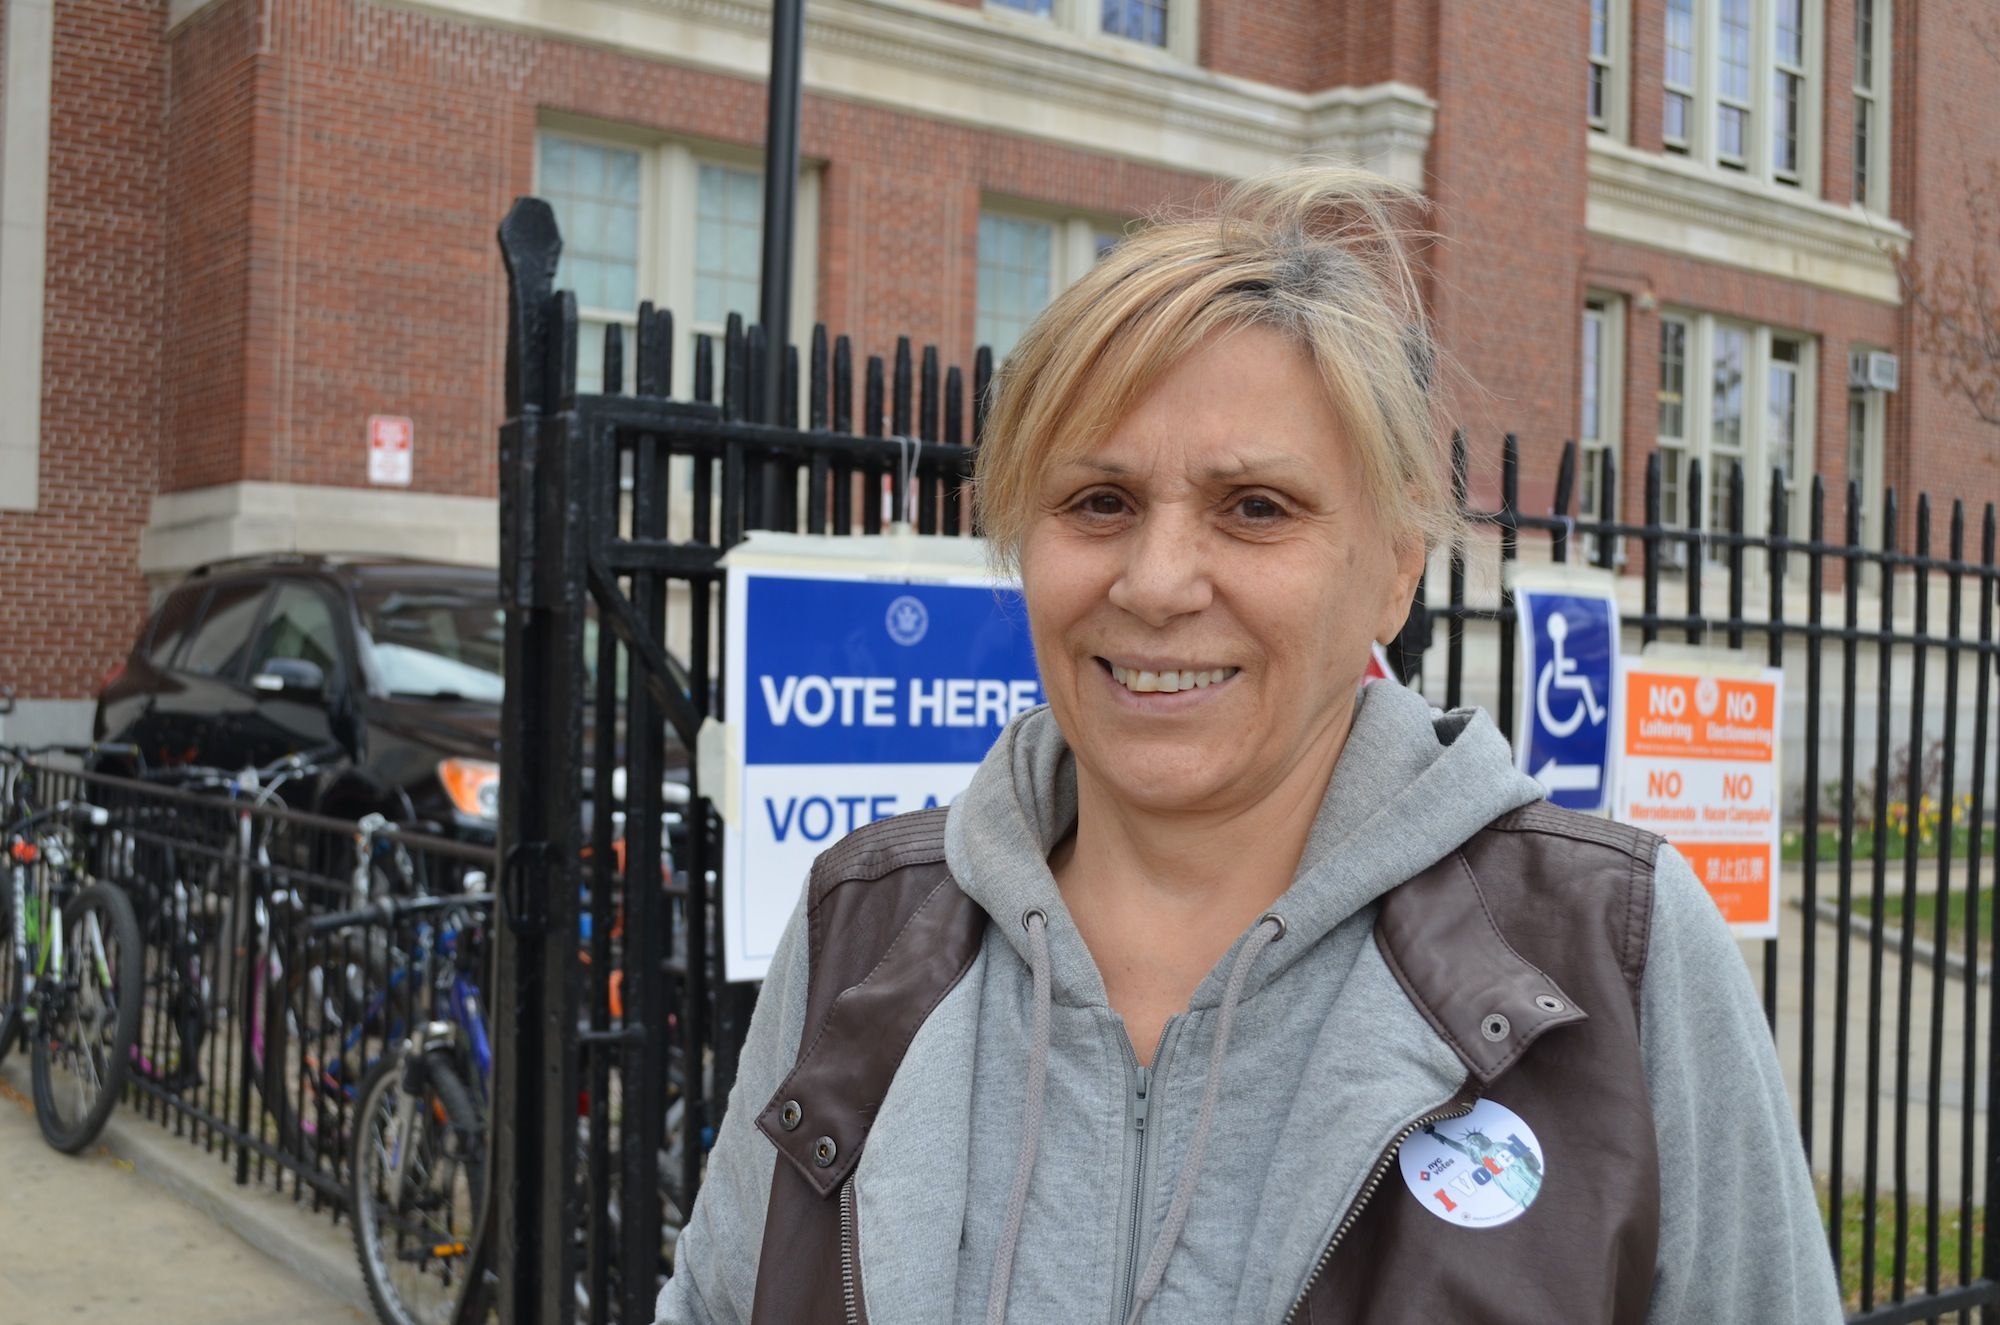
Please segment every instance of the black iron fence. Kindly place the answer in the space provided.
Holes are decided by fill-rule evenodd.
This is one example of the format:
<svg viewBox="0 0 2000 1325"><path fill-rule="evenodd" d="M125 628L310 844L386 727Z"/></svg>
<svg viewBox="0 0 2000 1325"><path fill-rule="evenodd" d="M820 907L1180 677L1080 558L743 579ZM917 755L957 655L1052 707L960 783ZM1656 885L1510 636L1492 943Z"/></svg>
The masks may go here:
<svg viewBox="0 0 2000 1325"><path fill-rule="evenodd" d="M72 855L89 878L117 885L134 907L143 949L143 988L137 1041L129 1055L128 1102L142 1117L214 1155L240 1182L270 1186L338 1219L347 1212L355 1103L368 1074L415 1029L443 1014L439 994L454 970L476 988L484 983L483 902L477 899L494 869L492 850L370 822L341 821L295 811L231 784L197 790L0 757L0 791L25 780L25 804L73 807L50 822L69 850L34 855L27 871L67 868ZM326 931L314 922L379 900L423 895L474 898L449 928L416 915Z"/></svg>
<svg viewBox="0 0 2000 1325"><path fill-rule="evenodd" d="M907 518L923 533L971 533L964 491L991 368L983 350L969 381L928 347L856 364L848 343L817 328L804 354L782 346L780 418L761 419L754 389L774 351L755 327L695 339L692 365L676 365L671 315L640 309L629 394L622 329L607 328L602 393L577 392L575 300L553 287L560 242L547 206L524 200L500 231L510 277L508 415L501 442L503 590L509 610L496 1008L501 1055L495 1070L496 1193L483 1251L505 1320L646 1322L730 1086L753 991L720 981L720 830L691 751L704 719L724 716L721 555L753 528L847 536ZM1631 645L1671 637L1743 650L1785 667L1802 774L1787 808L1784 935L1752 956L1795 1100L1855 1325L1887 1325L2000 1306L2000 1237L1985 1218L2000 1193L2000 1153L1991 1123L2000 1046L1991 893L1981 879L1991 852L1994 512L1917 506L1912 520L1887 496L1878 547L1862 547L1859 494L1829 503L1818 479L1796 491L1774 475L1768 509L1748 511L1742 471L1721 474L1722 528L1662 521L1662 457L1649 457L1640 520L1576 519L1577 455L1564 447L1547 513L1522 509L1520 450L1510 438L1500 452L1498 509L1472 512L1475 535L1434 559L1422 601L1391 652L1405 678L1446 704L1484 702L1511 733L1518 687L1509 563L1588 560L1621 573ZM624 852L607 851L612 821L579 811L621 769ZM670 878L656 879L669 817L681 820ZM1706 494L1700 464L1672 475L1682 493ZM1460 439L1454 457L1463 502L1469 449ZM1596 490L1616 494L1618 477L1606 456Z"/></svg>

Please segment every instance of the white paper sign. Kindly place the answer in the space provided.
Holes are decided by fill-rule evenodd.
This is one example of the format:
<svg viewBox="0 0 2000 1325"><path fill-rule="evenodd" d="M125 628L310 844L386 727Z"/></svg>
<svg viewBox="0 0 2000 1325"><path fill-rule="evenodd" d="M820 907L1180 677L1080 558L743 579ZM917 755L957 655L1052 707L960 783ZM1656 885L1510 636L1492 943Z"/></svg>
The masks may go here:
<svg viewBox="0 0 2000 1325"><path fill-rule="evenodd" d="M412 483L414 426L410 418L399 416L373 415L368 420L368 481L374 485L408 486Z"/></svg>

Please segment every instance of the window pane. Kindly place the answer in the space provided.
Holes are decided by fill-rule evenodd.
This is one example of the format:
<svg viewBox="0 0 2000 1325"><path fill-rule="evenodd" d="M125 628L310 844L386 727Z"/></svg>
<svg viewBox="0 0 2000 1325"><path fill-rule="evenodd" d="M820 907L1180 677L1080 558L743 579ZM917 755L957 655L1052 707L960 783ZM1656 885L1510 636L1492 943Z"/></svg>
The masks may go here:
<svg viewBox="0 0 2000 1325"><path fill-rule="evenodd" d="M1776 23L1775 60L1781 64L1796 66L1804 64L1803 0L1776 0L1775 11Z"/></svg>
<svg viewBox="0 0 2000 1325"><path fill-rule="evenodd" d="M272 659L303 660L317 665L330 683L339 673L339 653L334 618L328 602L320 593L299 584L282 584L276 592L252 660L253 672Z"/></svg>
<svg viewBox="0 0 2000 1325"><path fill-rule="evenodd" d="M1744 154L1744 147L1747 113L1738 107L1721 106L1718 110L1718 136L1717 149L1720 156L1740 162Z"/></svg>
<svg viewBox="0 0 2000 1325"><path fill-rule="evenodd" d="M262 582L221 586L214 591L201 626L188 643L179 664L181 670L204 676L234 677L240 669L251 641L251 635L266 587Z"/></svg>
<svg viewBox="0 0 2000 1325"><path fill-rule="evenodd" d="M1870 175L1869 158L1872 147L1872 100L1857 96L1855 103L1854 145L1853 154L1854 177L1853 188L1855 201L1866 204L1869 198Z"/></svg>
<svg viewBox="0 0 2000 1325"><path fill-rule="evenodd" d="M1866 393L1852 392L1849 396L1847 448L1847 478L1857 495L1856 505L1865 512L1868 502L1867 481L1869 404Z"/></svg>
<svg viewBox="0 0 2000 1325"><path fill-rule="evenodd" d="M1003 359L1051 296L1054 233L1052 224L988 214L980 217L976 301L976 334L978 341L991 347L996 359Z"/></svg>
<svg viewBox="0 0 2000 1325"><path fill-rule="evenodd" d="M1664 78L1668 85L1685 90L1691 87L1694 81L1694 27L1693 0L1668 0L1666 19L1666 48Z"/></svg>
<svg viewBox="0 0 2000 1325"><path fill-rule="evenodd" d="M1168 0L1102 0L1102 30L1109 35L1121 36L1163 48L1166 43L1166 20Z"/></svg>
<svg viewBox="0 0 2000 1325"><path fill-rule="evenodd" d="M1796 177L1798 170L1798 134L1801 80L1797 75L1781 71L1775 75L1773 110L1773 169L1780 175Z"/></svg>
<svg viewBox="0 0 2000 1325"><path fill-rule="evenodd" d="M637 299L640 222L640 153L636 150L585 143L545 134L539 139L541 192L554 210L564 244L557 276L557 286L574 290L580 308L631 311Z"/></svg>
<svg viewBox="0 0 2000 1325"><path fill-rule="evenodd" d="M1855 85L1859 88L1872 90L1874 86L1874 0L1856 0L1856 36L1855 41L1857 68Z"/></svg>
<svg viewBox="0 0 2000 1325"><path fill-rule="evenodd" d="M1681 321L1668 319L1661 322L1660 380L1658 395L1658 434L1662 440L1684 438L1684 416L1687 325Z"/></svg>
<svg viewBox="0 0 2000 1325"><path fill-rule="evenodd" d="M1608 29L1609 25L1608 6L1609 0L1591 0L1591 42L1590 51L1593 56L1601 58L1608 56Z"/></svg>
<svg viewBox="0 0 2000 1325"><path fill-rule="evenodd" d="M1602 313L1594 308L1585 312L1582 339L1582 401L1581 438L1586 445L1600 440L1602 436L1601 403L1601 382L1604 322Z"/></svg>
<svg viewBox="0 0 2000 1325"><path fill-rule="evenodd" d="M1016 10L1047 18L1051 13L1052 0L987 0L992 5Z"/></svg>
<svg viewBox="0 0 2000 1325"><path fill-rule="evenodd" d="M1717 65L1718 91L1722 97L1748 101L1751 91L1751 0L1720 0L1719 11Z"/></svg>
<svg viewBox="0 0 2000 1325"><path fill-rule="evenodd" d="M163 604L155 620L146 656L155 667L164 667L171 661L201 605L206 585L175 590Z"/></svg>
<svg viewBox="0 0 2000 1325"><path fill-rule="evenodd" d="M1687 127L1689 98L1682 94L1669 92L1665 96L1663 108L1663 136L1671 143L1685 143L1688 131Z"/></svg>
<svg viewBox="0 0 2000 1325"><path fill-rule="evenodd" d="M1743 397L1747 350L1747 333L1740 328L1719 327L1715 330L1712 376L1711 450L1740 452L1743 445Z"/></svg>
<svg viewBox="0 0 2000 1325"><path fill-rule="evenodd" d="M696 227L695 323L705 328L721 328L730 313L740 313L748 324L758 319L761 268L762 178L757 171L707 164L699 166Z"/></svg>

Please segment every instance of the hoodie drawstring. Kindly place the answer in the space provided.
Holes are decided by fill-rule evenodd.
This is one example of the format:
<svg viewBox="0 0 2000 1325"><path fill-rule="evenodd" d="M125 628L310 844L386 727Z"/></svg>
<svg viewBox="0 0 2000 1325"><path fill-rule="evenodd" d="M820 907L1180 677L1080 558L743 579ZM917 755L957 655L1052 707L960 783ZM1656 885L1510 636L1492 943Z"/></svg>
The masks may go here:
<svg viewBox="0 0 2000 1325"><path fill-rule="evenodd" d="M1028 938L1033 1004L1028 1079L1022 1125L1022 1139L1006 1217L994 1261L988 1300L987 1325L1003 1325L1013 1265L1027 1194L1037 1153L1048 1064L1052 994L1045 912L1030 908L1021 919Z"/></svg>
<svg viewBox="0 0 2000 1325"><path fill-rule="evenodd" d="M1225 1055L1234 1013L1250 968L1259 953L1286 933L1283 919L1273 912L1260 917L1251 938L1245 940L1230 971L1220 1007L1198 1119L1165 1220L1135 1290L1127 1325L1137 1325L1147 1304L1163 1280L1166 1267L1190 1211L1207 1141L1211 1132ZM1257 936L1269 933L1263 944L1256 941Z"/></svg>
<svg viewBox="0 0 2000 1325"><path fill-rule="evenodd" d="M995 1257L987 1305L986 1325L1003 1325L1024 1208L1038 1148L1049 1055L1051 991L1046 914L1032 908L1023 914L1033 988L1033 1014L1022 1140L1006 1216ZM1135 1291L1128 1325L1138 1325L1145 1306L1163 1281L1165 1267L1188 1217L1213 1120L1231 1026L1251 966L1265 947L1283 937L1286 923L1275 912L1262 915L1232 964L1221 1002L1198 1119L1166 1216ZM1261 944L1255 941L1259 935L1268 935Z"/></svg>

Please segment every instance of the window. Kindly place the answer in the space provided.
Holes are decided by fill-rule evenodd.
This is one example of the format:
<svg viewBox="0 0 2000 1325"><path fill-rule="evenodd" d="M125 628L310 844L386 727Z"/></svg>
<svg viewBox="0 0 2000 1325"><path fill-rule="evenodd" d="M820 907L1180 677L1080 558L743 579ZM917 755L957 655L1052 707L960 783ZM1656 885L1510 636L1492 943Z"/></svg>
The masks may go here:
<svg viewBox="0 0 2000 1325"><path fill-rule="evenodd" d="M427 698L457 696L481 702L499 702L503 694L505 613L490 589L436 584L413 590L378 590L358 595L358 604L377 685L388 695Z"/></svg>
<svg viewBox="0 0 2000 1325"><path fill-rule="evenodd" d="M1101 30L1105 33L1164 48L1167 44L1168 0L1102 0Z"/></svg>
<svg viewBox="0 0 2000 1325"><path fill-rule="evenodd" d="M1803 190L1816 189L1818 113L1813 89L1821 44L1814 28L1825 0L1665 0L1662 136L1665 149L1714 166Z"/></svg>
<svg viewBox="0 0 2000 1325"><path fill-rule="evenodd" d="M252 582L221 585L213 589L201 624L188 642L178 662L179 670L202 676L232 678L240 673L264 596L265 585Z"/></svg>
<svg viewBox="0 0 2000 1325"><path fill-rule="evenodd" d="M1626 136L1626 124L1623 70L1625 66L1625 37L1629 0L1590 0L1590 46L1587 70L1587 121L1590 129L1622 139Z"/></svg>
<svg viewBox="0 0 2000 1325"><path fill-rule="evenodd" d="M694 336L722 334L731 313L757 321L761 278L762 167L751 154L658 140L618 129L594 129L560 117L538 135L537 190L554 208L564 245L557 285L576 291L579 319L578 390L589 393L603 389L605 328L615 324L626 328L620 379L627 391L634 385L634 332L640 301L650 300L675 314L674 391L683 397L691 391ZM802 169L797 199L791 339L803 343L812 327L817 245L817 171Z"/></svg>
<svg viewBox="0 0 2000 1325"><path fill-rule="evenodd" d="M1695 98L1695 37L1694 0L1667 0L1664 81L1666 92L1663 105L1663 140L1668 149L1686 152L1690 146L1692 109Z"/></svg>
<svg viewBox="0 0 2000 1325"><path fill-rule="evenodd" d="M1688 439L1686 422L1688 322L1672 316L1661 320L1660 379L1658 394L1657 443L1661 456L1661 521L1668 526L1681 526L1687 522L1682 500Z"/></svg>
<svg viewBox="0 0 2000 1325"><path fill-rule="evenodd" d="M1772 167L1775 178L1795 184L1799 180L1804 86L1806 81L1804 17L1804 0L1775 0L1776 16L1774 55Z"/></svg>
<svg viewBox="0 0 2000 1325"><path fill-rule="evenodd" d="M1179 59L1193 63L1197 55L1199 25L1196 0L984 0L989 12L1019 14L1046 21L1052 29L1083 39L1111 38L1107 45L1118 48L1148 47L1164 51Z"/></svg>
<svg viewBox="0 0 2000 1325"><path fill-rule="evenodd" d="M991 348L997 361L1003 359L1054 295L1114 248L1121 236L1119 231L1089 218L1041 218L998 211L981 211L978 234L975 333L977 343Z"/></svg>
<svg viewBox="0 0 2000 1325"><path fill-rule="evenodd" d="M1846 479L1854 485L1860 535L1864 546L1879 547L1881 535L1879 520L1880 496L1883 490L1883 439L1885 404L1884 392L1851 387L1848 395L1846 441ZM1845 502L1843 493L1831 494L1835 502ZM1844 526L1836 537L1844 537Z"/></svg>
<svg viewBox="0 0 2000 1325"><path fill-rule="evenodd" d="M253 673L271 659L295 659L315 664L329 683L340 673L340 652L333 613L324 595L306 585L281 583L275 593L251 661Z"/></svg>
<svg viewBox="0 0 2000 1325"><path fill-rule="evenodd" d="M155 617L146 651L147 660L156 668L163 668L170 664L189 628L196 620L207 586L198 584L175 590L167 599Z"/></svg>
<svg viewBox="0 0 2000 1325"><path fill-rule="evenodd" d="M1579 516L1587 521L1616 519L1617 509L1616 493L1602 489L1604 457L1620 455L1622 403L1622 301L1610 296L1592 296L1586 301L1582 329L1582 373L1578 460Z"/></svg>
<svg viewBox="0 0 2000 1325"><path fill-rule="evenodd" d="M1888 80L1890 65L1890 0L1856 0L1854 103L1853 201L1875 212L1888 211Z"/></svg>
<svg viewBox="0 0 2000 1325"><path fill-rule="evenodd" d="M1812 473L1812 378L1816 346L1812 340L1776 330L1697 314L1674 313L1662 317L1658 403L1658 441L1662 454L1662 522L1683 527L1698 509L1704 529L1728 528L1730 512L1729 488L1732 471L1742 467L1745 528L1761 532L1767 528L1774 478L1781 498L1784 526L1793 536L1804 536L1807 516L1797 493ZM1700 460L1700 489L1694 489L1691 466ZM1710 554L1719 561L1727 550L1717 547Z"/></svg>

